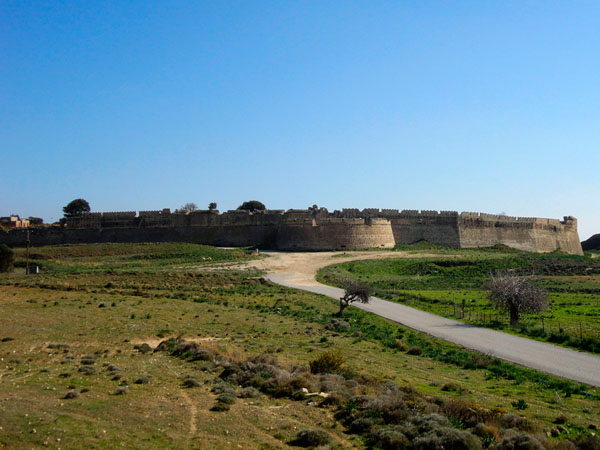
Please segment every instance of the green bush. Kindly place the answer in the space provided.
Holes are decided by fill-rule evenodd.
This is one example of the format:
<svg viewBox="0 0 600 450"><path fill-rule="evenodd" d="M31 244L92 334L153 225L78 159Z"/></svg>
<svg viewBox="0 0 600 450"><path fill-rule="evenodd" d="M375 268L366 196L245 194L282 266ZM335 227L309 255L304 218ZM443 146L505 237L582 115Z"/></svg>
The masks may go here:
<svg viewBox="0 0 600 450"><path fill-rule="evenodd" d="M9 247L4 244L0 244L0 272L8 272L14 262L14 251Z"/></svg>
<svg viewBox="0 0 600 450"><path fill-rule="evenodd" d="M521 399L517 400L519 401L515 401L511 402L511 405L515 408L520 410L524 410L528 408L529 406L525 400Z"/></svg>
<svg viewBox="0 0 600 450"><path fill-rule="evenodd" d="M343 366L345 362L345 359L342 355L340 349L335 351L330 351L322 354L317 358L309 363L311 372L315 374L324 373L337 373L341 371Z"/></svg>
<svg viewBox="0 0 600 450"><path fill-rule="evenodd" d="M412 346L407 352L407 354L412 355L421 355L422 353L422 351L420 347L418 346Z"/></svg>

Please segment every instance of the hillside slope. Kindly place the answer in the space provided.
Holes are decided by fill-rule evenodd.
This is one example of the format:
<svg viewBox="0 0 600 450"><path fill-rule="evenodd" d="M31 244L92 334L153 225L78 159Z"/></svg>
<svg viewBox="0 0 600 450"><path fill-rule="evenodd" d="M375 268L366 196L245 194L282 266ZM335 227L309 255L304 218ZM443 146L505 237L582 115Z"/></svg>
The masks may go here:
<svg viewBox="0 0 600 450"><path fill-rule="evenodd" d="M599 233L592 236L588 239L582 242L581 244L584 251L593 250L600 250L600 233Z"/></svg>

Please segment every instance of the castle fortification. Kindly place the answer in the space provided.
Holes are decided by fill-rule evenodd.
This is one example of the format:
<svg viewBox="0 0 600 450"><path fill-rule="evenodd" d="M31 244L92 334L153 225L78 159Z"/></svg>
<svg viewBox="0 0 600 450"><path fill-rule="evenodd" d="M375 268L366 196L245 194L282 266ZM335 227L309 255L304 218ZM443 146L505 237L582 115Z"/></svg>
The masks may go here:
<svg viewBox="0 0 600 450"><path fill-rule="evenodd" d="M571 254L583 254L577 231L577 219L565 216L563 220L520 217L467 212L376 209L346 209L330 212L322 208L318 210L270 210L255 212L233 210L221 214L217 211L172 212L168 210L91 213L63 220L62 227L36 228L30 231L30 245L49 245L75 243L114 242L160 242L175 241L199 243L217 246L254 246L266 249L293 250L343 250L371 248L391 248L398 244L408 244L423 240L443 245L464 248L488 247L498 244L533 252L550 252L558 249ZM26 246L26 230L16 229L0 232L0 242L12 246Z"/></svg>

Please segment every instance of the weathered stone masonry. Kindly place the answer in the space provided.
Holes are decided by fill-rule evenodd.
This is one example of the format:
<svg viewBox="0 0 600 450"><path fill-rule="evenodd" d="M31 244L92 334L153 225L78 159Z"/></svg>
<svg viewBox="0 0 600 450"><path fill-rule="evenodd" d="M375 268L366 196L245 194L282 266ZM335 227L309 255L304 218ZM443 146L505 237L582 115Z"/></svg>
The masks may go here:
<svg viewBox="0 0 600 450"><path fill-rule="evenodd" d="M221 214L217 211L171 212L168 208L158 211L88 213L80 217L65 219L62 227L34 228L30 234L31 245L107 242L156 242L179 241L221 246L254 246L267 249L294 250L334 250L372 248L391 248L397 244L408 244L423 240L439 244L464 248L487 247L500 244L532 252L550 252L558 249L571 254L582 254L575 217L566 217L562 220L503 216L469 212L400 210L386 209L345 209L330 213L326 210L270 210L252 213L245 211L231 211ZM23 246L26 242L26 230L12 230L0 233L0 242L13 246Z"/></svg>

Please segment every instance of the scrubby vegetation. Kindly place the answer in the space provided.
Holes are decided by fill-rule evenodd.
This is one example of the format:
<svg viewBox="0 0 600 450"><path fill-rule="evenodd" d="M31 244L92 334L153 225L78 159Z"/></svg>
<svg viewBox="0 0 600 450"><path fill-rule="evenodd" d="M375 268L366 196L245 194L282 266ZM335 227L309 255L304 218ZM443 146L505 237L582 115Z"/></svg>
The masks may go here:
<svg viewBox="0 0 600 450"><path fill-rule="evenodd" d="M342 356L328 351L309 362L310 369L298 364L284 367L273 356L259 355L241 360L214 353L193 342L170 340L160 344L155 351L164 351L189 361L194 361L197 354L212 355L201 368L220 373L211 391L219 395L211 411L228 411L230 404L235 403L237 389L241 393L252 388L274 398L286 397L298 401L309 401L334 412L334 418L346 427L347 433L359 435L369 447L388 449L435 449L446 448L472 450L483 448L506 449L541 449L554 447L545 434L525 418L497 407L489 409L463 399L424 395L409 386L402 387L391 381L386 381L351 370L341 371L341 364L332 364L335 373L325 373L323 361L339 360ZM323 429L307 429L299 432L292 444L309 447L325 445L333 440ZM562 447L587 449L590 445L600 445L600 438L582 434L560 443ZM511 404L518 410L527 409L526 402L521 399ZM558 427L547 433L559 435ZM318 372L312 369L320 366Z"/></svg>

